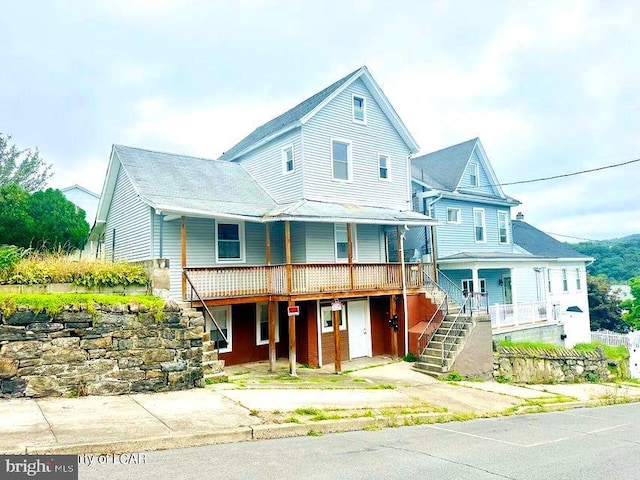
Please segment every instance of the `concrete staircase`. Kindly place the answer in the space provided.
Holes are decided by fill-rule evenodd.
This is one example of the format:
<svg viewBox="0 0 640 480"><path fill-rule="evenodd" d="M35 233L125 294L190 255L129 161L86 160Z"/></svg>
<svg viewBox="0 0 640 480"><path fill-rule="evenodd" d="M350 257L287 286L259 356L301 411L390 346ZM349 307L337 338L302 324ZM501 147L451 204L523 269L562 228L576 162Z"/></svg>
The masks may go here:
<svg viewBox="0 0 640 480"><path fill-rule="evenodd" d="M418 356L418 360L414 364L414 369L421 372L434 376L439 376L450 371L455 359L464 346L465 341L473 326L473 319L469 314L460 314L460 307L455 303L449 300L448 305L448 314L438 327L426 349ZM439 290L431 290L425 295L436 305L440 305L443 301L445 297L445 293ZM445 339L447 333L457 319L458 322L464 322L464 326L457 337ZM446 350L449 350L443 362L442 355L443 343Z"/></svg>
<svg viewBox="0 0 640 480"><path fill-rule="evenodd" d="M203 382L206 384L219 383L228 381L228 377L224 372L225 361L218 358L218 352L215 347L215 343L211 341L209 332L203 333L202 358ZM203 312L193 308L189 302L179 301L175 302L180 308L182 317L186 317L192 321L201 322L202 326L205 324Z"/></svg>

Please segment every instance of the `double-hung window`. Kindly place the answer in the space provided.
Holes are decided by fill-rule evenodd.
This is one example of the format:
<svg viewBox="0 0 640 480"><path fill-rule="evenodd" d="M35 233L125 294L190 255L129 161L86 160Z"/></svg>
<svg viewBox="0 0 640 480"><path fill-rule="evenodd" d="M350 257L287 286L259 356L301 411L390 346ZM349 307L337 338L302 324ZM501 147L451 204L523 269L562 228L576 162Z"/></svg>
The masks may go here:
<svg viewBox="0 0 640 480"><path fill-rule="evenodd" d="M498 212L498 223L499 243L504 244L509 243L508 230L508 216L506 212Z"/></svg>
<svg viewBox="0 0 640 480"><path fill-rule="evenodd" d="M216 222L216 256L218 262L240 262L244 261L244 223L230 223Z"/></svg>
<svg viewBox="0 0 640 480"><path fill-rule="evenodd" d="M352 98L352 118L355 123L359 123L366 124L366 102L365 98L361 96L353 95Z"/></svg>
<svg viewBox="0 0 640 480"><path fill-rule="evenodd" d="M476 243L486 243L485 213L484 209L478 208L473 208L474 226L474 235Z"/></svg>
<svg viewBox="0 0 640 480"><path fill-rule="evenodd" d="M344 223L336 223L334 227L335 248L336 260L338 262L344 262L348 261L348 224ZM355 225L352 228L352 252L353 260L357 259L356 239L357 231Z"/></svg>
<svg viewBox="0 0 640 480"><path fill-rule="evenodd" d="M211 339L219 350L220 353L230 352L232 349L232 329L231 306L213 306L208 308L215 320L215 324L207 315L207 329L210 333ZM220 329L219 331L215 325L216 322ZM224 339L226 336L226 342Z"/></svg>
<svg viewBox="0 0 640 480"><path fill-rule="evenodd" d="M567 271L566 269L562 269L562 280L563 292L568 292L568 282Z"/></svg>
<svg viewBox="0 0 640 480"><path fill-rule="evenodd" d="M294 171L294 150L292 145L283 148L282 152L283 172L285 175Z"/></svg>
<svg viewBox="0 0 640 480"><path fill-rule="evenodd" d="M379 179L385 180L389 180L389 155L378 154L378 165Z"/></svg>
<svg viewBox="0 0 640 480"><path fill-rule="evenodd" d="M473 187L478 187L479 183L479 181L478 164L472 162L469 166L470 172L469 177L470 185Z"/></svg>
<svg viewBox="0 0 640 480"><path fill-rule="evenodd" d="M349 142L334 140L332 142L332 157L333 179L338 180L351 181L351 145Z"/></svg>
<svg viewBox="0 0 640 480"><path fill-rule="evenodd" d="M269 343L269 334L268 311L268 303L258 303L256 306L256 345L264 345ZM276 320L275 342L279 343L279 331L277 319Z"/></svg>
<svg viewBox="0 0 640 480"><path fill-rule="evenodd" d="M581 284L581 280L580 269L578 268L575 269L576 275L576 290L579 291L582 289Z"/></svg>

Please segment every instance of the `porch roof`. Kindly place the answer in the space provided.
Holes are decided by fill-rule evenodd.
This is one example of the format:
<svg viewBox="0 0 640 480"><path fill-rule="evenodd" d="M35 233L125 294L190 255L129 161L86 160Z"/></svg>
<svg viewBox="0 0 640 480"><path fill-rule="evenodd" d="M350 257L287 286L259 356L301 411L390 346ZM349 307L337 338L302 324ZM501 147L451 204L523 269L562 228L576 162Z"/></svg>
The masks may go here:
<svg viewBox="0 0 640 480"><path fill-rule="evenodd" d="M290 204L280 205L270 210L263 220L267 222L290 220L295 221L322 222L347 222L365 224L402 225L416 226L435 225L439 223L435 220L422 214L410 210L404 211L386 208L339 203L334 203L306 200L302 200Z"/></svg>

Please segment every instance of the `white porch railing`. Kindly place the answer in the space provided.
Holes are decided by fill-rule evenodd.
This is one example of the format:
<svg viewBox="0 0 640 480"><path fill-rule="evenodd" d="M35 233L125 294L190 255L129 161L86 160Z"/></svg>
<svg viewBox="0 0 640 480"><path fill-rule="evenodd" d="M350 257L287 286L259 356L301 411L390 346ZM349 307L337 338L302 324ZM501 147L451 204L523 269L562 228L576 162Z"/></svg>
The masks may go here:
<svg viewBox="0 0 640 480"><path fill-rule="evenodd" d="M523 325L550 320L552 318L549 314L547 302L531 302L529 303L505 304L495 304L489 306L489 313L491 317L492 328L496 329L508 327L517 327Z"/></svg>

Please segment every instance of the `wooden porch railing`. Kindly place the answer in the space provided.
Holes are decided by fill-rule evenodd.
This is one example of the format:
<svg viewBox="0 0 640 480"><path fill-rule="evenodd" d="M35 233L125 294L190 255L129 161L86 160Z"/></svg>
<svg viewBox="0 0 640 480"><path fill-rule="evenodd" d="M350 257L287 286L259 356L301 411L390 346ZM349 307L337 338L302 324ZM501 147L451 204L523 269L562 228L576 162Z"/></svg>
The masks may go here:
<svg viewBox="0 0 640 480"><path fill-rule="evenodd" d="M361 291L402 288L402 270L400 264L392 263L377 264L365 263L356 264L291 264L291 292L287 292L287 270L285 265L260 266L198 267L188 267L183 270L188 273L191 282L203 298L208 299L241 296L276 295ZM406 288L422 288L422 265L412 263L406 270Z"/></svg>

